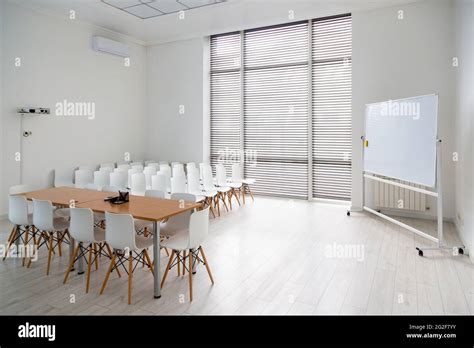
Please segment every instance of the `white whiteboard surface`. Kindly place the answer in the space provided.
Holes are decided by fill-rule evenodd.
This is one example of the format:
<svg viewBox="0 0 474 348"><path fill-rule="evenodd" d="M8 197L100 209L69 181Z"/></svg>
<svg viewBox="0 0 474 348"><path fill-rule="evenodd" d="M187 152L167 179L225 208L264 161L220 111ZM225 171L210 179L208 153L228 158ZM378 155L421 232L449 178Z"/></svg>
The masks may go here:
<svg viewBox="0 0 474 348"><path fill-rule="evenodd" d="M438 95L428 95L416 97L383 102L366 105L365 126L365 138L368 142L368 146L364 148L364 171L430 187L435 187L436 181L436 154Z"/></svg>

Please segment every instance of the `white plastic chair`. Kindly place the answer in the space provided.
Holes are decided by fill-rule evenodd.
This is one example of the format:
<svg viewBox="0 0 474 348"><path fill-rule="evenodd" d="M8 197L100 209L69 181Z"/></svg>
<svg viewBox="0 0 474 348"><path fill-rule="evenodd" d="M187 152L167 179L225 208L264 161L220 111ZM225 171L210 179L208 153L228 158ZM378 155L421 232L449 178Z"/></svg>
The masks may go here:
<svg viewBox="0 0 474 348"><path fill-rule="evenodd" d="M161 246L172 249L172 251L160 286L163 287L170 269L172 268L174 264L183 264L183 274L188 270L189 278L189 298L191 302L193 298L192 278L194 263L196 261L204 264L208 273L210 279L213 285L214 282L210 268L201 244L202 244L208 235L209 217L209 208L191 213L189 221L189 227L187 230L181 231L161 242ZM199 253L202 257L202 260L199 255Z"/></svg>
<svg viewBox="0 0 474 348"><path fill-rule="evenodd" d="M142 172L144 168L142 164L134 164L136 165L131 165L131 168L136 170L140 172Z"/></svg>
<svg viewBox="0 0 474 348"><path fill-rule="evenodd" d="M154 160L148 160L144 162L145 166L149 166L147 165L155 163L157 164L158 163Z"/></svg>
<svg viewBox="0 0 474 348"><path fill-rule="evenodd" d="M185 193L187 192L186 185L186 177L183 175L179 175L171 178L171 193Z"/></svg>
<svg viewBox="0 0 474 348"><path fill-rule="evenodd" d="M97 170L98 168L98 166L96 165L80 165L78 168L78 170L87 170L93 172Z"/></svg>
<svg viewBox="0 0 474 348"><path fill-rule="evenodd" d="M36 251L41 245L46 244L48 248L48 259L46 275L49 275L51 260L54 249L57 247L60 256L62 256L62 250L61 245L63 241L69 243L67 238L68 234L69 221L62 217L54 216L54 209L52 204L50 201L33 199L33 223L35 227L40 233L35 243ZM31 257L27 266L30 267L32 258ZM40 243L43 238L44 243Z"/></svg>
<svg viewBox="0 0 474 348"><path fill-rule="evenodd" d="M92 184L94 180L94 176L93 171L90 170L80 169L75 171L75 187L78 188L86 188L88 184Z"/></svg>
<svg viewBox="0 0 474 348"><path fill-rule="evenodd" d="M155 175L156 175L157 171L156 172L156 167L152 166L150 166L144 168L143 172L145 176L146 182L146 186L147 188L151 188L152 184L152 176Z"/></svg>
<svg viewBox="0 0 474 348"><path fill-rule="evenodd" d="M115 187L119 189L125 189L127 186L127 175L129 174L123 171L120 171L116 172L110 173L109 177L110 177L109 185Z"/></svg>
<svg viewBox="0 0 474 348"><path fill-rule="evenodd" d="M137 167L134 168L128 170L128 182L127 186L130 187L131 187L132 183L132 176L135 174L142 173L143 171L144 170Z"/></svg>
<svg viewBox="0 0 474 348"><path fill-rule="evenodd" d="M156 175L152 176L152 184L151 186L152 190L157 190L165 192L168 192L167 187L167 176L164 174L160 172L159 171Z"/></svg>
<svg viewBox="0 0 474 348"><path fill-rule="evenodd" d="M35 229L33 225L33 216L28 211L28 201L23 195L9 195L9 207L8 218L13 227L7 241L7 247L4 254L3 261L5 260L13 243L18 243L22 242L24 245L28 245L30 238L30 232L32 237L36 237ZM23 257L23 266L25 261Z"/></svg>
<svg viewBox="0 0 474 348"><path fill-rule="evenodd" d="M114 171L117 170L125 170L127 173L130 168L131 170L131 166L128 164L118 164Z"/></svg>
<svg viewBox="0 0 474 348"><path fill-rule="evenodd" d="M217 190L223 194L227 196L229 204L230 210L232 210L232 197L235 197L239 205L241 205L240 200L238 194L241 191L236 190L233 186L228 183L227 180L226 170L225 166L221 164L216 164L216 174Z"/></svg>
<svg viewBox="0 0 474 348"><path fill-rule="evenodd" d="M226 195L225 191L219 190L214 184L211 168L210 166L204 165L203 168L203 188L205 191L215 193L214 204L214 209L217 209L217 215L220 216L220 201L224 204L226 211L229 211L227 204L225 200Z"/></svg>
<svg viewBox="0 0 474 348"><path fill-rule="evenodd" d="M146 181L145 174L141 173L136 173L132 175L131 186L131 194L133 195L144 196L146 189Z"/></svg>
<svg viewBox="0 0 474 348"><path fill-rule="evenodd" d="M87 264L86 283L86 293L89 293L90 281L90 276L92 264L95 263L96 270L98 270L98 266L99 256L102 255L111 258L112 256L112 251L105 241L105 232L102 228L98 227L94 224L94 214L92 210L87 208L73 208L70 212L70 226L69 231L71 235L77 243L72 256L71 261L64 278L63 283L67 282L69 275L73 268L76 261L83 257Z"/></svg>
<svg viewBox="0 0 474 348"><path fill-rule="evenodd" d="M172 172L172 176L175 177L180 176L185 177L185 173L184 169L182 165L177 165L173 167Z"/></svg>
<svg viewBox="0 0 474 348"><path fill-rule="evenodd" d="M135 219L134 222L137 233L139 234L143 233L146 237L148 234L148 229L152 229L152 222L145 220ZM165 197L165 192L160 190L146 190L145 193L145 197L149 197L156 198L164 199Z"/></svg>
<svg viewBox="0 0 474 348"><path fill-rule="evenodd" d="M171 188L171 169L168 165L164 166L161 166L160 164L160 173L164 174L166 178L166 183L167 187L166 191L169 192Z"/></svg>
<svg viewBox="0 0 474 348"><path fill-rule="evenodd" d="M114 249L113 255L101 289L100 294L104 292L111 272L122 265L128 273L128 304L131 304L132 296L132 276L137 263L141 263L148 266L153 275L153 264L148 254L147 250L153 243L153 238L147 238L136 234L134 226L134 220L131 214L113 214L106 211L106 241L108 245ZM125 264L128 260L128 270ZM114 262L118 258L118 263ZM136 261L134 267L134 258Z"/></svg>
<svg viewBox="0 0 474 348"><path fill-rule="evenodd" d="M98 190L102 190L104 186L106 186L110 185L110 173L107 171L95 171L94 174L94 185Z"/></svg>
<svg viewBox="0 0 474 348"><path fill-rule="evenodd" d="M62 169L55 169L54 172L54 187L74 187L73 178L74 171L71 169L66 169L68 170Z"/></svg>

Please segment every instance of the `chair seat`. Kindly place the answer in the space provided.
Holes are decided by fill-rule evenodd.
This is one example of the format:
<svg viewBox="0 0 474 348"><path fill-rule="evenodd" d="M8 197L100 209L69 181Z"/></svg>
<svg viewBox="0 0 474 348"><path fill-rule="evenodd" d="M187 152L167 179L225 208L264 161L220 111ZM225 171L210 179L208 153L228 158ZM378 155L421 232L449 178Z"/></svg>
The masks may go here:
<svg viewBox="0 0 474 348"><path fill-rule="evenodd" d="M69 221L65 218L56 216L56 217L53 218L53 224L54 230L59 231L65 230L65 229L69 228Z"/></svg>
<svg viewBox="0 0 474 348"><path fill-rule="evenodd" d="M141 235L136 235L135 238L136 245L138 249L145 249L153 245L153 238L148 238Z"/></svg>
<svg viewBox="0 0 474 348"><path fill-rule="evenodd" d="M230 191L231 189L231 187L227 186L221 186L217 188L218 192L224 193Z"/></svg>
<svg viewBox="0 0 474 348"><path fill-rule="evenodd" d="M230 182L232 183L228 183L228 185L230 188L237 189L241 188L243 184L242 183L238 183Z"/></svg>
<svg viewBox="0 0 474 348"><path fill-rule="evenodd" d="M188 249L189 235L189 234L188 230L179 230L181 231L176 231L174 235L169 237L168 239L162 241L161 244L162 247L171 248L169 249L180 251Z"/></svg>
<svg viewBox="0 0 474 348"><path fill-rule="evenodd" d="M78 242L90 244L92 242L100 243L105 241L105 230L99 227L95 226L94 229L94 240L92 241L88 240L84 240L78 241Z"/></svg>

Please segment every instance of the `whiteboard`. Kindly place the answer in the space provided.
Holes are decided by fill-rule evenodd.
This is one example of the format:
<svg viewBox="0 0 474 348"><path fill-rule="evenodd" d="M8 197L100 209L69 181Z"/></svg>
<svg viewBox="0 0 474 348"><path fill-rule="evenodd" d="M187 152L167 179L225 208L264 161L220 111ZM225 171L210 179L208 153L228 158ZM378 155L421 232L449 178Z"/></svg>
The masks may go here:
<svg viewBox="0 0 474 348"><path fill-rule="evenodd" d="M434 187L436 183L436 151L438 99L437 94L396 100L392 100L366 105L365 124L365 138L368 142L368 146L364 147L364 171L385 176L429 187Z"/></svg>

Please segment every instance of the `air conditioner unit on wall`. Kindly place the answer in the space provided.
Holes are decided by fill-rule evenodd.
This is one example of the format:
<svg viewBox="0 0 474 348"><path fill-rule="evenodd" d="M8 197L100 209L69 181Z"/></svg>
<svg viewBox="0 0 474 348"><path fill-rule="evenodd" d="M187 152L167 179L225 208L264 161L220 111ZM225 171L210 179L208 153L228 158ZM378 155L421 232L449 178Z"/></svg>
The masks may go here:
<svg viewBox="0 0 474 348"><path fill-rule="evenodd" d="M113 40L98 36L94 36L92 39L92 46L93 50L107 53L115 55L122 57L130 57L130 48L126 45L122 43Z"/></svg>

